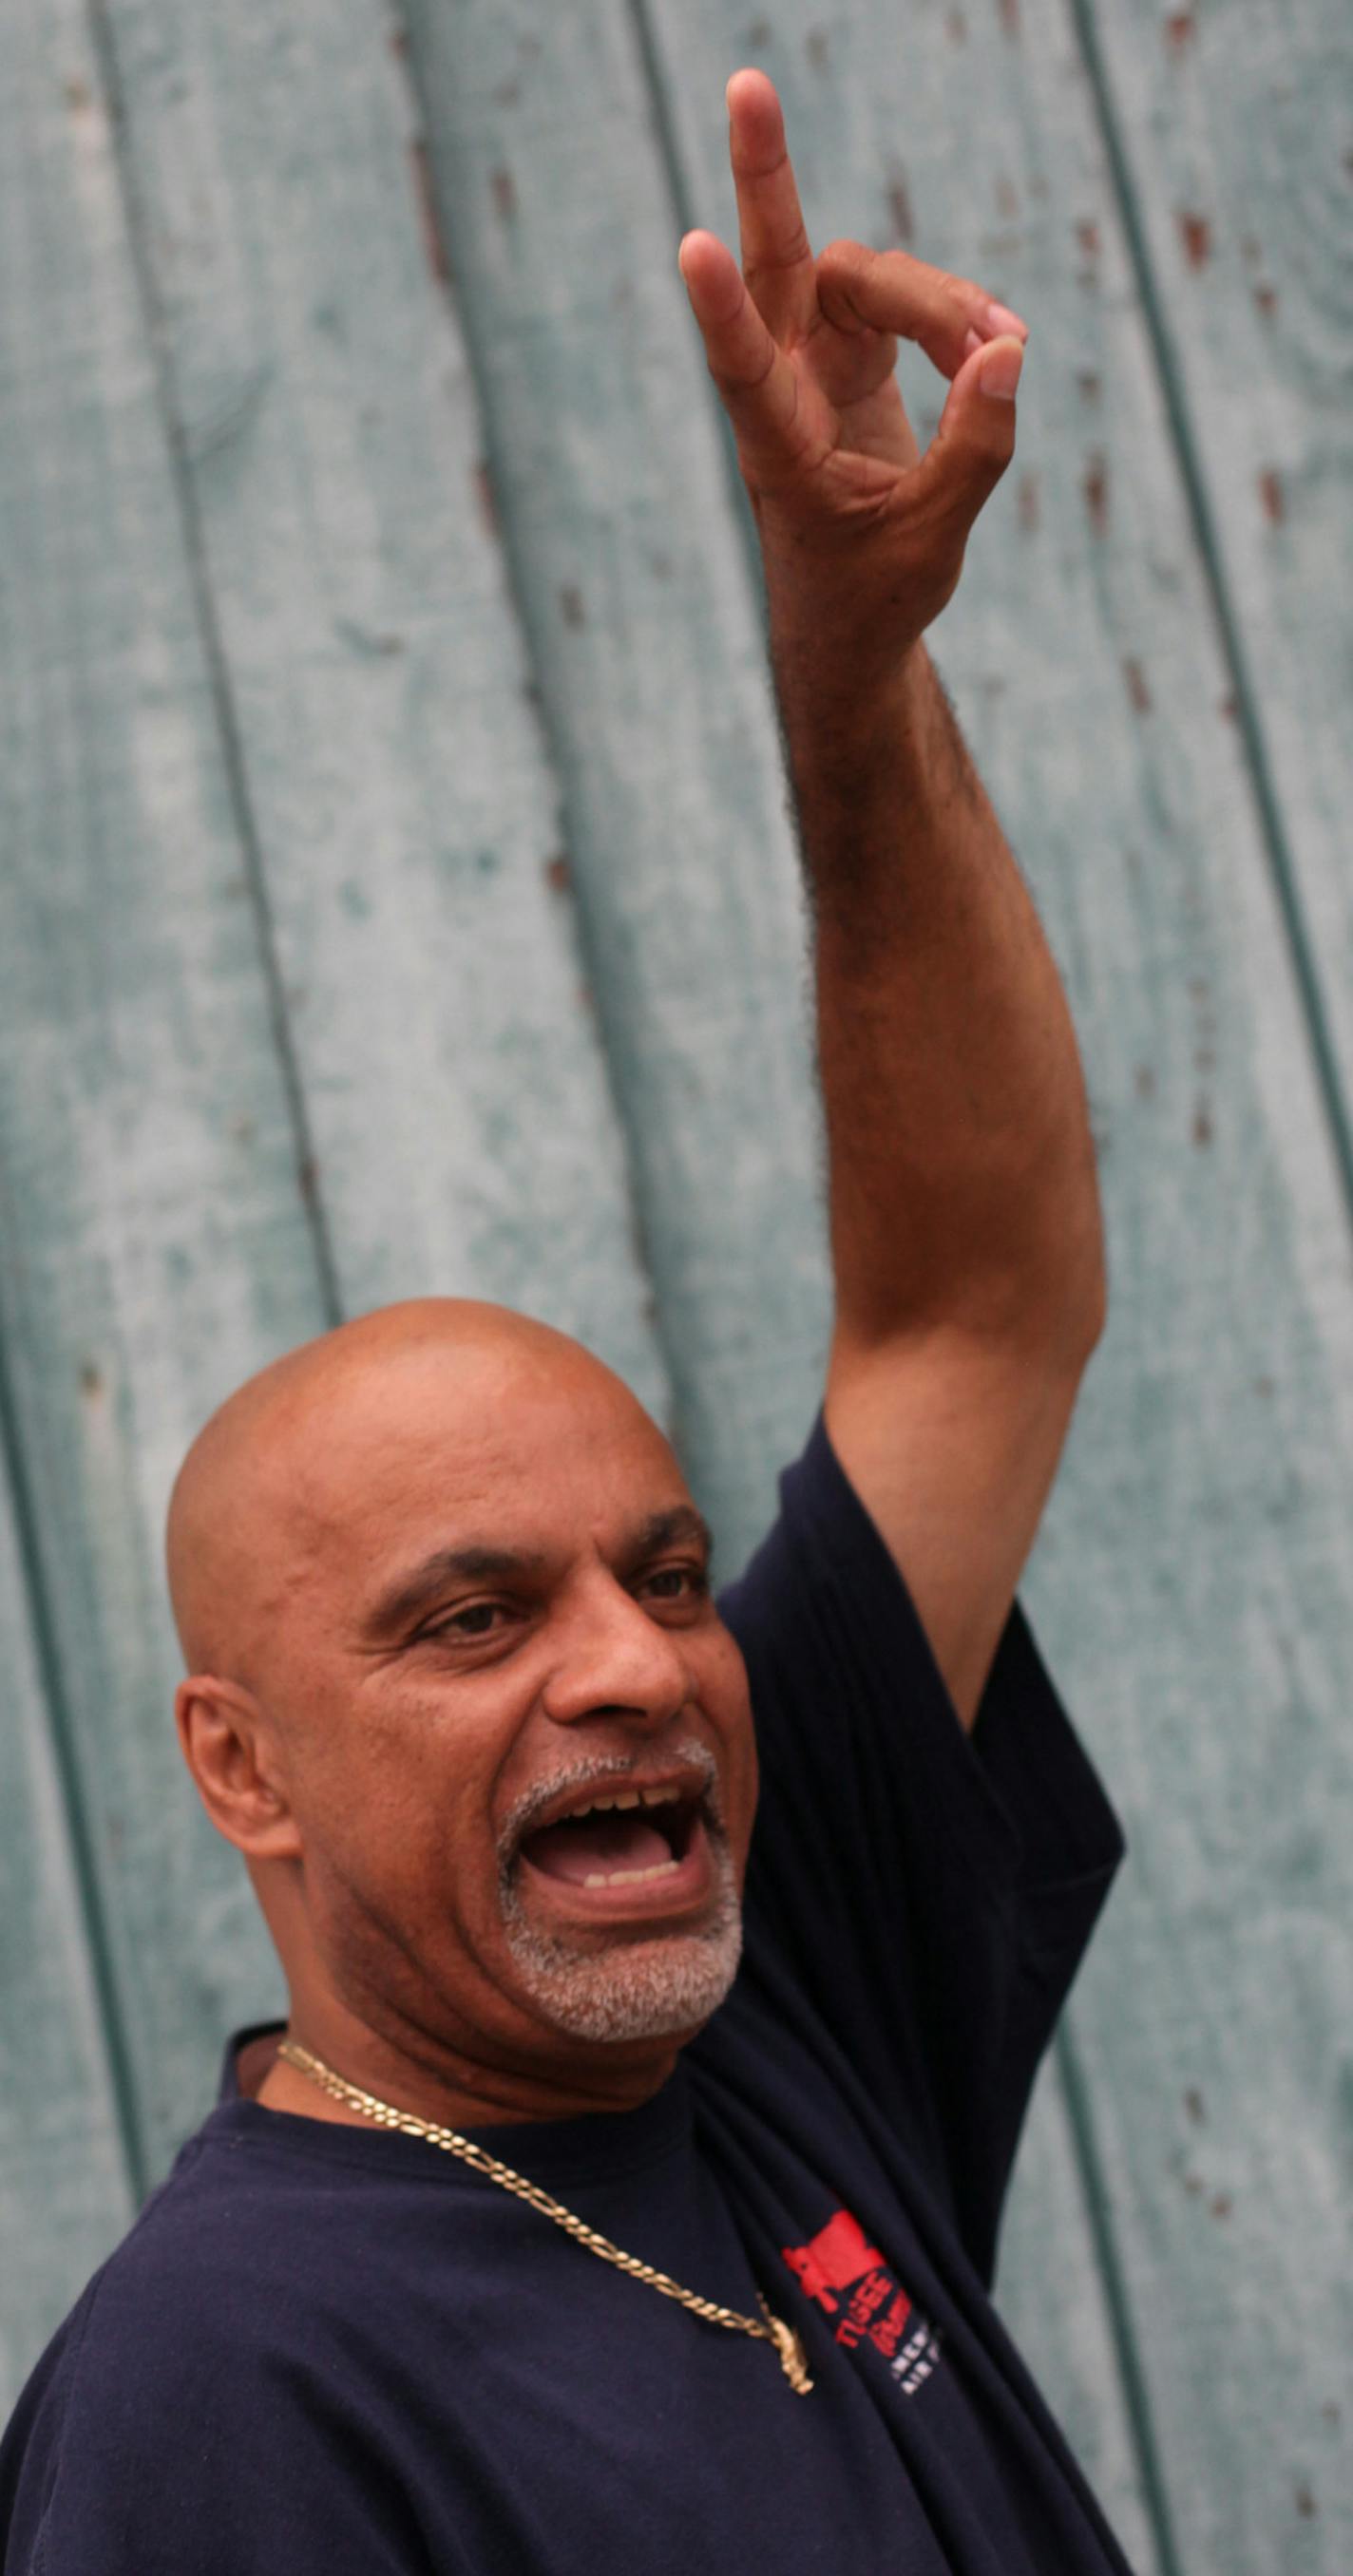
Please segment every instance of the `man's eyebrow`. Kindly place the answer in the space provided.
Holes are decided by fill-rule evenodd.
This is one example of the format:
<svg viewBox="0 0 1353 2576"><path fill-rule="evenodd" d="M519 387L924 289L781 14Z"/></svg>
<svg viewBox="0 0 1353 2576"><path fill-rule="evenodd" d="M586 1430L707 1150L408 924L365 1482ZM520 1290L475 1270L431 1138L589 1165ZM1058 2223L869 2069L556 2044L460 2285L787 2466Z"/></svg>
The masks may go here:
<svg viewBox="0 0 1353 2576"><path fill-rule="evenodd" d="M472 1541L460 1546L437 1549L379 1596L363 1620L364 1631L371 1635L387 1635L403 1626L453 1580L475 1582L541 1573L550 1562L543 1551L509 1549ZM651 1514L627 1533L621 1544L620 1562L625 1565L639 1564L665 1546L684 1540L696 1541L709 1559L713 1553L713 1534L704 1516L690 1505L679 1505Z"/></svg>

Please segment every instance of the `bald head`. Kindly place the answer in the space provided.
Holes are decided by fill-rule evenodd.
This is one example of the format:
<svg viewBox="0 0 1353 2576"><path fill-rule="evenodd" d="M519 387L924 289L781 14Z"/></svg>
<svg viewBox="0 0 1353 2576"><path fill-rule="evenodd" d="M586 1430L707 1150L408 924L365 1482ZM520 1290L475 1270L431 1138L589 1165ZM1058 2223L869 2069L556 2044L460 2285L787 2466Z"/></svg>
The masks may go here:
<svg viewBox="0 0 1353 2576"><path fill-rule="evenodd" d="M471 1444L501 1417L504 1405L544 1391L578 1394L642 1415L638 1400L615 1373L572 1337L512 1309L484 1301L449 1297L413 1300L377 1309L291 1350L238 1388L209 1419L185 1456L171 1495L166 1534L167 1573L174 1618L189 1672L214 1672L256 1691L288 1603L327 1540L334 1545L357 1507L379 1505L382 1487L397 1489L402 1466L427 1432L444 1443L453 1427Z"/></svg>

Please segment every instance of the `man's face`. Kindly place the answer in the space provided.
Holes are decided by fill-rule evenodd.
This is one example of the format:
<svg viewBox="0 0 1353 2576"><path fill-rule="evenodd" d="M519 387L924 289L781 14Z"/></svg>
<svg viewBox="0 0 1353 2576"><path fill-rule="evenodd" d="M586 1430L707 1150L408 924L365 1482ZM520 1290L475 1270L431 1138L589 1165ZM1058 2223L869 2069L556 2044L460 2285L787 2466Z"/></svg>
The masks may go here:
<svg viewBox="0 0 1353 2576"><path fill-rule="evenodd" d="M285 1564L274 1583L258 1695L276 1720L301 1846L308 1934L327 1983L363 2019L389 2025L393 2016L480 2062L533 2066L576 2059L580 2050L693 2032L722 2001L738 1961L740 1893L757 1791L752 1725L743 1657L711 1604L699 1518L668 1443L621 1382L564 1341L517 1350L422 1347L343 1386L287 1472Z"/></svg>

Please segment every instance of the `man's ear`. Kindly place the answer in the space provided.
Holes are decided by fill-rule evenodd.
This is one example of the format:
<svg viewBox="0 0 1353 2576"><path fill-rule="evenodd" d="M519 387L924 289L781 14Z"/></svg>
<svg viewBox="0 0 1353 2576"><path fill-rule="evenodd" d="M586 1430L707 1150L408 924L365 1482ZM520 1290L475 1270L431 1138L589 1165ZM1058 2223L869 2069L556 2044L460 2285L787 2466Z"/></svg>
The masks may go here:
<svg viewBox="0 0 1353 2576"><path fill-rule="evenodd" d="M288 1803L271 1728L256 1697L240 1684L211 1675L194 1675L183 1679L175 1694L175 1720L183 1753L207 1813L222 1835L253 1859L300 1857L300 1837Z"/></svg>

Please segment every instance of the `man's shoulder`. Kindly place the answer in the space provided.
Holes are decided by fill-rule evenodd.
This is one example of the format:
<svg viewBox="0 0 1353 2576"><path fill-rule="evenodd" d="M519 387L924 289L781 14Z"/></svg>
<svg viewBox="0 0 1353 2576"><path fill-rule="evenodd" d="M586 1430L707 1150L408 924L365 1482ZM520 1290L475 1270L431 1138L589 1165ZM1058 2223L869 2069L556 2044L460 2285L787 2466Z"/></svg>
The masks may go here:
<svg viewBox="0 0 1353 2576"><path fill-rule="evenodd" d="M49 2366L57 2360L67 2382L91 2372L174 2368L180 2318L190 2313L196 2323L213 2308L198 2295L227 2270L221 2230L210 2223L215 2197L195 2140L182 2150L169 2176L154 2190L124 2236L95 2272L52 2338L45 2358Z"/></svg>
<svg viewBox="0 0 1353 2576"><path fill-rule="evenodd" d="M263 2223L254 2161L233 2154L209 2121L184 2146L125 2234L97 2269L51 2338L33 2378L46 2389L97 2391L111 2380L145 2388L210 2369L256 2336L260 2322L287 2296L276 2257L284 2228Z"/></svg>
<svg viewBox="0 0 1353 2576"><path fill-rule="evenodd" d="M171 2173L151 2195L126 2234L92 2275L31 2369L0 2441L0 2561L8 2565L7 2549L35 2532L67 2464L83 2460L115 2431L127 2475L153 2474L170 2401L192 2403L206 2380L228 2385L230 2373L220 2368L231 2336L231 2308L215 2294L224 2270L218 2248L197 2223L202 2201L194 2186L197 2140L182 2149Z"/></svg>

